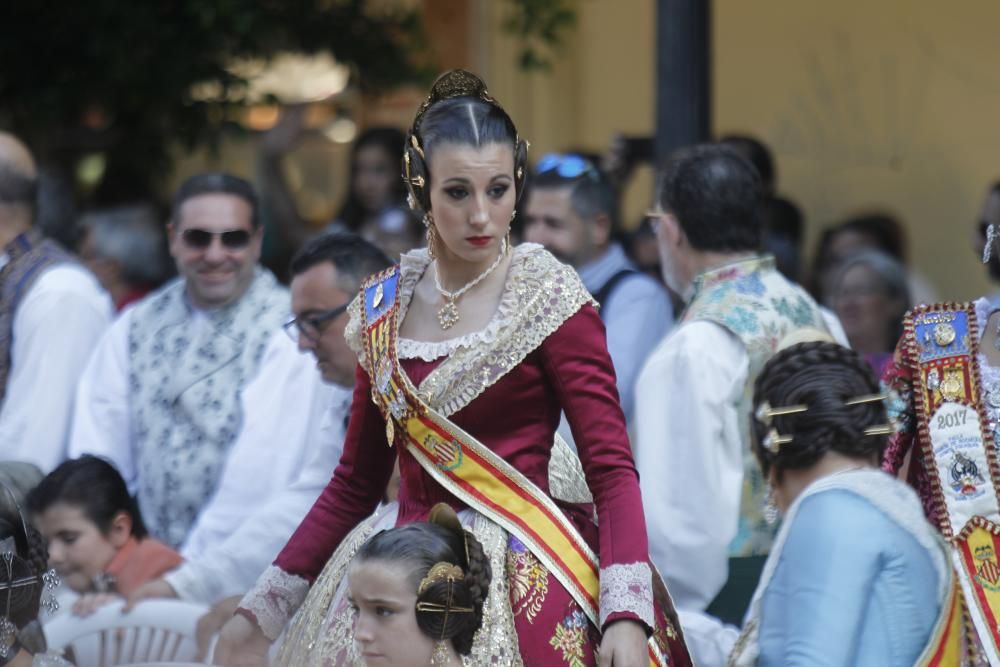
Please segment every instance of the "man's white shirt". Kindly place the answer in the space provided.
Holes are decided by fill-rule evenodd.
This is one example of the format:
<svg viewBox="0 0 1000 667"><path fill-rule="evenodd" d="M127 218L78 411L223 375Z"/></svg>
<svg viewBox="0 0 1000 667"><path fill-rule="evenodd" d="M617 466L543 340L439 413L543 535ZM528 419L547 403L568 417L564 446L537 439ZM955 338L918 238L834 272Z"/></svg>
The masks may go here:
<svg viewBox="0 0 1000 667"><path fill-rule="evenodd" d="M101 336L112 321L114 310L110 297L93 276L84 267L71 264L59 264L45 270L25 294L14 315L12 326L11 366L7 382L5 397L0 407L0 458L33 463L47 473L65 459L78 381Z"/></svg>
<svg viewBox="0 0 1000 667"><path fill-rule="evenodd" d="M679 612L701 613L720 592L728 577L729 546L737 532L743 480L743 444L741 440L741 421L751 418L738 412L749 370L749 359L742 340L721 326L707 320L678 324L650 355L637 382L634 448L649 538L650 557L666 581ZM842 327L831 313L822 312L827 325L837 342L847 345Z"/></svg>
<svg viewBox="0 0 1000 667"><path fill-rule="evenodd" d="M181 551L187 562L165 577L181 598L210 604L228 596L245 593L277 555L329 481L340 459L353 390L323 383L313 355L300 353L284 333L272 341L259 374L246 388L241 396L245 424L227 459L216 494L202 512Z"/></svg>

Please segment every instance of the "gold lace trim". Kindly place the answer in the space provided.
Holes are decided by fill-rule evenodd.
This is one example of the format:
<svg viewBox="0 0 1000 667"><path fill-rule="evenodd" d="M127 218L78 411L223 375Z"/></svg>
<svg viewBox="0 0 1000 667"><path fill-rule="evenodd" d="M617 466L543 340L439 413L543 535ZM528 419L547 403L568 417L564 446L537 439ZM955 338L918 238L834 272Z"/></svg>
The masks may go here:
<svg viewBox="0 0 1000 667"><path fill-rule="evenodd" d="M596 304L572 268L561 263L539 245L526 243L515 247L504 291L496 314L482 331L462 338L450 354L419 386L421 397L433 408L446 417L459 411L514 368L586 303ZM426 250L422 249L405 254L401 262L398 288L400 308L398 322L403 321L415 286L431 261ZM349 308L350 320L345 333L350 345L370 374L363 349L361 300L356 298ZM412 341L408 344L412 348L420 343Z"/></svg>

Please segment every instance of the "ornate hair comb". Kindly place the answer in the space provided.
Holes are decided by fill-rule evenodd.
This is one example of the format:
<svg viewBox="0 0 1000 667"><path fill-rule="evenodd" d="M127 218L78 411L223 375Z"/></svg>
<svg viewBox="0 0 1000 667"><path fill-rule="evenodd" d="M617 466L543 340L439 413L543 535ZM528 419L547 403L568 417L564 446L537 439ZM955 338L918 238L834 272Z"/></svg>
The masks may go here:
<svg viewBox="0 0 1000 667"><path fill-rule="evenodd" d="M447 627L448 615L455 613L474 613L474 609L470 607L452 605L453 595L453 587L455 582L464 580L464 573L460 567L454 564L442 561L432 566L418 587L418 596L422 594L431 586L437 583L444 582L448 584L446 600L444 604L423 601L419 601L416 606L417 611L443 613L445 617L442 625L439 640L444 641Z"/></svg>
<svg viewBox="0 0 1000 667"><path fill-rule="evenodd" d="M425 577L421 581L418 587L417 594L421 595L431 586L437 583L444 582L448 582L463 581L465 576L462 568L457 565L443 561L441 561L432 566Z"/></svg>

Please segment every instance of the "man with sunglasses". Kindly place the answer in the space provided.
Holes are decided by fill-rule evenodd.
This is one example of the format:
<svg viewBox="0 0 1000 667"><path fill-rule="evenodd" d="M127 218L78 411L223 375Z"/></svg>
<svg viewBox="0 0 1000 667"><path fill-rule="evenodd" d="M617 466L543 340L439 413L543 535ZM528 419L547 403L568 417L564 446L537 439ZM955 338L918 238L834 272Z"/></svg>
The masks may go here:
<svg viewBox="0 0 1000 667"><path fill-rule="evenodd" d="M187 179L177 191L168 228L169 246L180 276L122 313L97 347L80 382L70 446L70 455L93 454L112 460L137 496L145 520L152 535L176 548L184 542L196 518L216 488L226 456L244 422L239 393L258 373L272 338L278 334L288 312L288 293L269 272L258 265L263 234L258 215L256 193L246 180L224 173L203 173Z"/></svg>
<svg viewBox="0 0 1000 667"><path fill-rule="evenodd" d="M616 194L608 179L585 157L574 154L548 154L538 161L526 202L524 239L541 244L557 257L575 268L584 284L601 306L600 314L606 328L608 349L614 365L622 407L627 420L631 419L634 401L634 385L646 357L667 332L673 320L672 305L664 289L653 279L640 272L627 256L617 237L618 227Z"/></svg>
<svg viewBox="0 0 1000 667"><path fill-rule="evenodd" d="M271 373L265 368L244 392L243 405L249 416L247 426L231 451L217 492L202 514L182 551L187 562L160 580L150 582L130 596L131 605L146 597L173 597L210 604L249 590L280 550L330 479L340 459L353 392L357 359L343 335L349 318L347 309L366 277L391 266L388 257L374 245L351 233L331 233L309 240L291 262L292 319L285 323L281 346L275 344L272 354L288 358L283 371ZM203 620L218 629L232 614L238 599L218 604L218 612ZM304 388L312 392L311 402Z"/></svg>
<svg viewBox="0 0 1000 667"><path fill-rule="evenodd" d="M35 163L27 148L13 136L0 132L0 459L30 462L49 471L65 458L76 384L97 341L112 321L112 304L94 277L67 252L41 234L34 224L38 181Z"/></svg>

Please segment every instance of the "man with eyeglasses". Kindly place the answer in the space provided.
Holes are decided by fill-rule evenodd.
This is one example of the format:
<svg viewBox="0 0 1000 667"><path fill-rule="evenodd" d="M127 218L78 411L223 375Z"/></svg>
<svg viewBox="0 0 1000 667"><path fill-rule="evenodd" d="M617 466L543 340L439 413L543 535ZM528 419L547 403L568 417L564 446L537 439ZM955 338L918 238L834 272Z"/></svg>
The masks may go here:
<svg viewBox="0 0 1000 667"><path fill-rule="evenodd" d="M291 289L293 318L284 324L283 346L276 346L273 355L287 357L283 372L272 373L266 368L245 388L243 401L248 423L230 453L217 493L206 507L182 551L187 562L161 579L150 582L130 596L130 605L146 597L174 597L210 604L247 592L284 545L329 480L340 459L353 395L357 358L343 335L349 318L347 309L366 277L391 265L383 251L352 233L331 233L310 240L291 260ZM217 629L234 612L238 599L219 604L219 613L212 614ZM308 391L297 391L299 385L314 393L309 402Z"/></svg>
<svg viewBox="0 0 1000 667"><path fill-rule="evenodd" d="M93 454L112 460L136 495L150 534L176 548L183 544L197 516L216 488L225 459L246 418L240 406L240 391L257 375L272 340L288 314L288 293L269 272L258 265L263 234L258 215L256 193L247 181L225 173L203 173L185 180L175 195L168 231L170 253L176 262L179 277L125 311L105 335L95 351L79 384L70 448L70 455Z"/></svg>
<svg viewBox="0 0 1000 667"><path fill-rule="evenodd" d="M67 252L43 236L35 225L37 186L36 164L27 148L13 136L0 132L0 459L29 462L48 472L65 458L76 384L97 341L111 322L113 311L111 302L94 277Z"/></svg>
<svg viewBox="0 0 1000 667"><path fill-rule="evenodd" d="M652 212L665 283L688 303L675 328L651 354L638 379L634 447L647 523L651 558L664 574L678 609L689 646L697 664L724 664L736 633L722 631L718 619L737 626L741 623L774 538L776 527L765 518L766 483L751 451L749 429L754 380L766 361L790 336L829 337L835 328L807 293L778 273L773 256L762 254L761 183L757 169L732 149L715 143L679 150L665 166Z"/></svg>
<svg viewBox="0 0 1000 667"><path fill-rule="evenodd" d="M575 268L584 284L601 306L600 314L606 328L608 349L615 369L622 408L627 420L631 419L634 402L634 385L644 360L670 328L674 316L668 294L655 280L642 273L627 256L617 237L619 233L616 194L608 179L585 157L573 154L548 154L539 161L532 179L525 210L524 240L541 244L557 257Z"/></svg>

